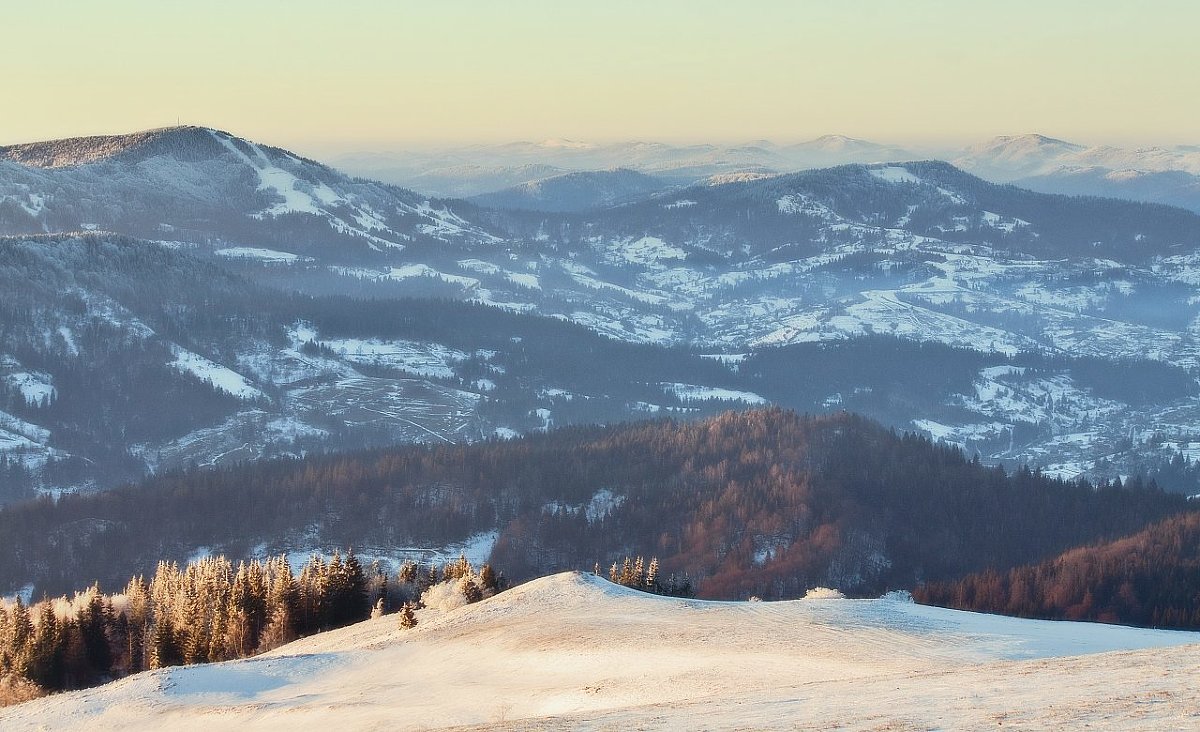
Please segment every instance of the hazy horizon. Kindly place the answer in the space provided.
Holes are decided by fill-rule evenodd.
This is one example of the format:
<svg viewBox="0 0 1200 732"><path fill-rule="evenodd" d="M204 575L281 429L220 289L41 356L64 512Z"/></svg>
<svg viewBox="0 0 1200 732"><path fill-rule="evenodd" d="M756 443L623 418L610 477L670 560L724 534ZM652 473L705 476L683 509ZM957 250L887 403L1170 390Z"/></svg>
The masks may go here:
<svg viewBox="0 0 1200 732"><path fill-rule="evenodd" d="M132 131L184 123L209 126L315 155L563 138L599 142L618 140L730 143L766 138L783 144L834 134L907 146L962 144L1003 134L1037 133L1083 143L1128 146L1198 144L1195 121L1200 115L1200 79L1191 73L1200 7L1174 0L1102 8L1074 0L1047 5L1024 0L959 4L928 0L899 4L865 1L822 6L766 0L738 5L668 1L647 5L623 1L592 7L533 2L382 5L361 0L330 6L299 0L281 14L277 8L218 1L194 8L126 0L98 6L71 0L49 7L26 4L9 10L9 53L29 67L4 79L4 97L15 114L0 120L0 144Z"/></svg>
<svg viewBox="0 0 1200 732"><path fill-rule="evenodd" d="M663 138L629 136L625 137L575 138L564 136L539 137L531 135L513 138L488 139L347 141L337 139L301 141L294 145L284 143L277 139L246 134L227 126L181 120L168 124L148 124L143 126L99 131L81 130L77 133L21 139L0 139L0 146L43 142L60 139L113 136L180 127L202 127L220 130L253 141L280 147L311 157L339 158L360 155L381 155L459 150L475 147L486 149L519 144L539 145L556 142L571 142L601 147L626 143L664 144L683 147L709 145L720 147L732 147L764 142L783 147L817 141L821 138L839 136L890 147L902 148L907 152L933 154L957 152L969 145L1001 137L1017 137L1037 135L1089 147L1109 146L1127 148L1167 148L1200 145L1200 141L1166 140L1084 139L1032 130L1000 132L982 137L957 136L940 139L900 139L854 136L835 131L817 134L785 137L746 136L731 138Z"/></svg>

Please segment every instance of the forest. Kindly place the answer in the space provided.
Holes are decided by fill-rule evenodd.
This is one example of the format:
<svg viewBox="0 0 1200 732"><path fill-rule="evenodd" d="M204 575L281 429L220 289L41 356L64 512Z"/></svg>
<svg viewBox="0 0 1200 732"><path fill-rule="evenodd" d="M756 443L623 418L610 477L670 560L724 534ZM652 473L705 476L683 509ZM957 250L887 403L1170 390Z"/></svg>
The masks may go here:
<svg viewBox="0 0 1200 732"><path fill-rule="evenodd" d="M700 598L797 597L813 586L833 586L850 594L870 595L934 580L953 580L988 567L1005 569L1036 562L1081 544L1119 537L1191 508L1187 500L1143 481L1095 485L983 465L952 448L848 414L805 416L773 407L685 422L666 420L600 427L570 427L516 439L461 445L404 446L168 474L108 492L40 500L0 509L0 592L32 584L37 593L58 594L97 579L110 586L131 575L151 572L160 559L184 560L203 546L233 557L245 557L261 544L270 554L346 547L446 546L495 531L492 559L518 581L560 570L603 568L627 555L657 556L665 573L687 573Z"/></svg>
<svg viewBox="0 0 1200 732"><path fill-rule="evenodd" d="M1002 571L990 569L954 581L932 582L918 586L912 593L918 602L955 608L1033 618L1083 620L1182 629L1200 629L1200 514L1191 513L1160 521L1126 538L1076 548L1043 562Z"/></svg>
<svg viewBox="0 0 1200 732"><path fill-rule="evenodd" d="M396 611L401 628L416 625L415 610L428 606L441 611L487 598L504 588L506 580L485 564L478 571L463 557L442 567L405 562L393 576L374 563L365 569L352 551L344 555L336 550L330 558L314 554L296 572L285 555L234 563L222 556L207 556L185 564L161 561L148 581L141 575L131 578L117 594L104 594L97 583L71 597L47 598L28 606L18 598L12 602L0 601L0 706L54 691L83 688L141 671L176 665L225 661L260 654L302 637Z"/></svg>

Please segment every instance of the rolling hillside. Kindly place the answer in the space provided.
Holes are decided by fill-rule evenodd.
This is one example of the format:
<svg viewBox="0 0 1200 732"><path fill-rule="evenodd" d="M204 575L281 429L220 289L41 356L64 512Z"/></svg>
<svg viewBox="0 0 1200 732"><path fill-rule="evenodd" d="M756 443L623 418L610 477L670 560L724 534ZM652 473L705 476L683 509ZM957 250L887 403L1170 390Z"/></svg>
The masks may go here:
<svg viewBox="0 0 1200 732"><path fill-rule="evenodd" d="M423 729L695 729L898 728L1078 728L1090 725L1130 730L1188 727L1200 698L1190 681L1200 668L1197 634L1008 619L918 606L894 597L877 600L801 600L783 603L717 603L658 598L616 587L589 575L561 573L438 617L426 614L413 630L400 630L393 615L305 639L250 660L149 671L100 688L64 694L0 710L0 723L6 730L85 729L269 730L323 727Z"/></svg>

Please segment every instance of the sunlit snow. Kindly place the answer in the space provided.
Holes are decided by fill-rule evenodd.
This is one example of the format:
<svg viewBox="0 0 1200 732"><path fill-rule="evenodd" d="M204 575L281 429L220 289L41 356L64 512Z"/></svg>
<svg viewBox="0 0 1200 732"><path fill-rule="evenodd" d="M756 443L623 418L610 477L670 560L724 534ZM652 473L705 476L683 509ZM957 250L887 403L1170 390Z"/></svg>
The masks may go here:
<svg viewBox="0 0 1200 732"><path fill-rule="evenodd" d="M485 601L446 612L421 610L416 628L402 631L393 615L304 639L249 660L154 670L96 689L67 693L0 710L0 726L7 730L155 730L442 729L452 728L555 729L968 729L1191 728L1200 697L1193 680L1200 663L1200 634L1081 623L1023 620L914 605L899 592L878 600L809 599L786 602L705 602L656 597L616 586L587 574L569 573L537 580Z"/></svg>

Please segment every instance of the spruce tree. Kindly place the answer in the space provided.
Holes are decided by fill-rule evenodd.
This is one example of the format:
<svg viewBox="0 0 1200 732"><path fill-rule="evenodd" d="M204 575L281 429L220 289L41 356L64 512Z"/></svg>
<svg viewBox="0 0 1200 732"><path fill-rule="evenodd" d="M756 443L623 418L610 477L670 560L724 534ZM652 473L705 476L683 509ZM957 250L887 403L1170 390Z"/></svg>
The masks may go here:
<svg viewBox="0 0 1200 732"><path fill-rule="evenodd" d="M410 629L416 626L417 622L414 610L413 604L409 602L405 602L402 606L398 614L400 627L404 629Z"/></svg>
<svg viewBox="0 0 1200 732"><path fill-rule="evenodd" d="M489 596L496 594L500 590L498 579L495 572L490 564L485 563L482 567L479 574L479 583L484 592Z"/></svg>
<svg viewBox="0 0 1200 732"><path fill-rule="evenodd" d="M645 586L650 592L658 592L658 580L659 564L656 557L652 557L646 573Z"/></svg>

